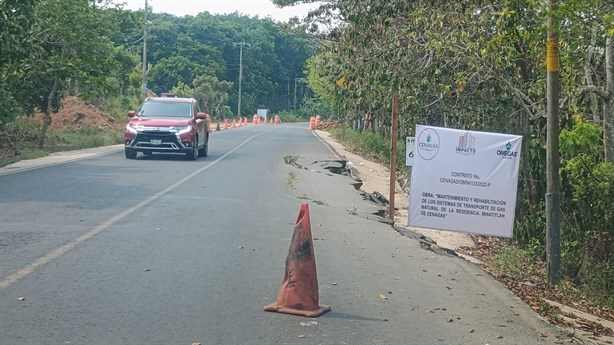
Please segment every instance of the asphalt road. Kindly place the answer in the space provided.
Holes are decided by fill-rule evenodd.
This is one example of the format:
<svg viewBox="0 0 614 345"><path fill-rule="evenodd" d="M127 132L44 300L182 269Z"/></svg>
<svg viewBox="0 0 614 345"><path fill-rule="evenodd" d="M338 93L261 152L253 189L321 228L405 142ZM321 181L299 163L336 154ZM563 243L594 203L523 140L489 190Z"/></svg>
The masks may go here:
<svg viewBox="0 0 614 345"><path fill-rule="evenodd" d="M303 124L247 126L211 135L210 156L189 162L178 156L141 156L136 160L128 160L119 152L0 176L0 345L25 344L495 344L552 344L563 338L558 329L540 320L530 308L480 269L458 257L423 250L417 240L399 234L390 225L377 221L379 208L363 198L353 186L353 178L329 172L325 167L338 157ZM274 301L280 287L282 271L301 203L309 203L319 281L320 303L333 306L331 311L316 319L264 312L261 307ZM295 165L287 164L283 157L298 157Z"/></svg>

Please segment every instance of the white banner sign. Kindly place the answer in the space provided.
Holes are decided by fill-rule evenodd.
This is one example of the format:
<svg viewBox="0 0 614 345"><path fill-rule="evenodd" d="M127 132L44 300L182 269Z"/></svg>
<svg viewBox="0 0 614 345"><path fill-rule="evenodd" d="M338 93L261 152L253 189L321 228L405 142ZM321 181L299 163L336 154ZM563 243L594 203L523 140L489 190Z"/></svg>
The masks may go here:
<svg viewBox="0 0 614 345"><path fill-rule="evenodd" d="M419 125L416 128L416 139L410 189L408 222L410 226L504 237L512 237L513 230L522 136L459 130Z"/></svg>

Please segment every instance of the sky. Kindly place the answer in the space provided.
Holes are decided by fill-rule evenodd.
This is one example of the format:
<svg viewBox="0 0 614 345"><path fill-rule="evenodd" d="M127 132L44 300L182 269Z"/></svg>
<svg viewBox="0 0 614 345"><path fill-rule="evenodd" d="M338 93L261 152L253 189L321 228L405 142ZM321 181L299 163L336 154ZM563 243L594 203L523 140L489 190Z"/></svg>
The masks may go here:
<svg viewBox="0 0 614 345"><path fill-rule="evenodd" d="M317 6L310 4L304 4L296 6L283 8L278 8L269 0L147 0L149 6L153 7L153 13L159 13L164 12L178 16L182 16L187 14L194 15L206 11L212 14L229 14L237 11L245 15L263 18L270 16L273 20L285 22L290 18L295 16L302 18L306 16L309 10ZM114 0L114 3L125 3L124 9L135 10L143 9L145 4L145 0Z"/></svg>

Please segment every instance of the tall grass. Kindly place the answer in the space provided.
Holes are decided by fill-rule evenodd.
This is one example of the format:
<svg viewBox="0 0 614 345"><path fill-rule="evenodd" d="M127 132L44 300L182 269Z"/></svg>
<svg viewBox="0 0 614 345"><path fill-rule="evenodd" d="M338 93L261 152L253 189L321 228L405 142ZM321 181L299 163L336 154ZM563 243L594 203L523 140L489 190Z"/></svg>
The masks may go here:
<svg viewBox="0 0 614 345"><path fill-rule="evenodd" d="M386 138L378 133L370 131L359 131L346 127L331 129L331 135L336 139L343 143L345 147L352 152L361 155L368 159L384 165L390 166L391 148L391 142L390 138ZM406 171L405 162L405 140L397 140L397 170Z"/></svg>
<svg viewBox="0 0 614 345"><path fill-rule="evenodd" d="M123 131L103 131L96 128L87 127L89 128L83 128L79 131L71 131L59 133L51 133L51 134L47 141L46 148L49 152L65 151L70 150L76 150L118 144L123 143Z"/></svg>

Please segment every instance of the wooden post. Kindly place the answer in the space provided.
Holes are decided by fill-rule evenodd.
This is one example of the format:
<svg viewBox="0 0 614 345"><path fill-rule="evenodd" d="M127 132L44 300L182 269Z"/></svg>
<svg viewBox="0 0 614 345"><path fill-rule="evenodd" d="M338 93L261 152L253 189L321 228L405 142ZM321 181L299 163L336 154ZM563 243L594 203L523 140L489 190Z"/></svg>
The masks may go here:
<svg viewBox="0 0 614 345"><path fill-rule="evenodd" d="M389 209L388 215L391 220L394 220L395 208L396 177L397 157L397 147L398 125L398 117L399 113L398 102L398 94L394 94L392 102L392 114L391 137L390 179Z"/></svg>
<svg viewBox="0 0 614 345"><path fill-rule="evenodd" d="M559 169L560 165L559 150L559 121L558 117L560 88L559 81L558 23L555 18L556 0L548 0L549 14L547 22L547 99L547 187L545 200L546 204L546 248L548 279L548 284L557 284L560 280L560 262L561 258L560 237L560 180Z"/></svg>

